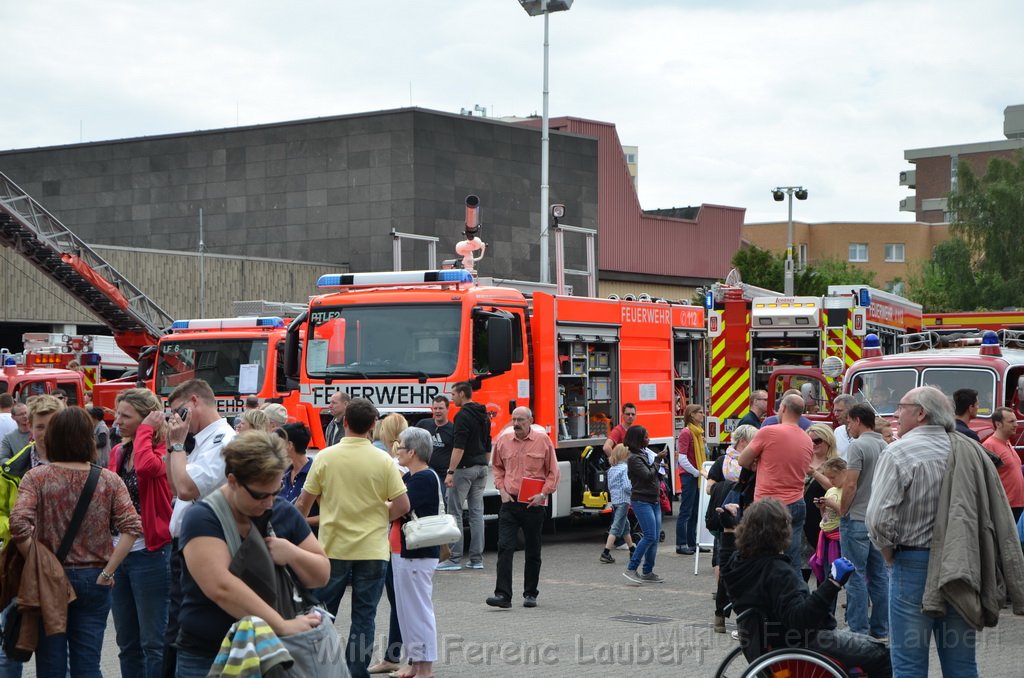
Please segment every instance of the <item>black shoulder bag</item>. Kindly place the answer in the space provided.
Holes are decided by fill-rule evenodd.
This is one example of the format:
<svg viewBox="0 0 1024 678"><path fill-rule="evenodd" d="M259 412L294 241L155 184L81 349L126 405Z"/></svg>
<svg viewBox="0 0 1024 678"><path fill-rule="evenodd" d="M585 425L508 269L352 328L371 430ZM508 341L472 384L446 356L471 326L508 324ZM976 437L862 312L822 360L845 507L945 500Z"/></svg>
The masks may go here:
<svg viewBox="0 0 1024 678"><path fill-rule="evenodd" d="M64 537L55 555L62 565L72 546L83 521L98 483L101 470L99 466L92 464L89 475L83 489ZM31 658L33 652L20 649L17 645L22 625L22 614L16 603L10 606L3 629L2 644L4 652L9 659L19 662L28 662Z"/></svg>

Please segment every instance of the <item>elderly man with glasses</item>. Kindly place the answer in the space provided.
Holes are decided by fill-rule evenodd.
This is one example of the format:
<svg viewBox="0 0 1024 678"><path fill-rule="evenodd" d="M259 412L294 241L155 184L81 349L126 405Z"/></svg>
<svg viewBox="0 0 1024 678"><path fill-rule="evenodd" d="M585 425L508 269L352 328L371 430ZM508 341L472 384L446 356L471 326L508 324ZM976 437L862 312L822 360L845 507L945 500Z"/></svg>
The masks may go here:
<svg viewBox="0 0 1024 678"><path fill-rule="evenodd" d="M927 676L930 646L933 634L943 675L969 678L978 676L976 660L977 632L997 622L1008 590L1016 613L1024 613L1024 563L1011 511L996 470L977 443L954 431L954 416L949 399L936 388L926 386L909 390L897 407L900 437L880 457L866 514L869 537L891 567L889 594L890 645L894 676Z"/></svg>

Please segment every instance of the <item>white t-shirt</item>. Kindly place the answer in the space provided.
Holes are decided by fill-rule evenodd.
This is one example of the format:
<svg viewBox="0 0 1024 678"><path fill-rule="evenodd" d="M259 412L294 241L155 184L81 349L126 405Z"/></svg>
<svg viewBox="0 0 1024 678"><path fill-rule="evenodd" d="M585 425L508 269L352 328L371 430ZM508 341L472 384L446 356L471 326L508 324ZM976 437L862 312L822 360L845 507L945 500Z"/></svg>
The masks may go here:
<svg viewBox="0 0 1024 678"><path fill-rule="evenodd" d="M842 425L834 429L834 434L836 441L837 451L840 457L845 460L847 459L847 450L851 441L845 425Z"/></svg>
<svg viewBox="0 0 1024 678"><path fill-rule="evenodd" d="M0 413L0 440L9 433L15 431L18 427L17 423L13 420L11 413Z"/></svg>

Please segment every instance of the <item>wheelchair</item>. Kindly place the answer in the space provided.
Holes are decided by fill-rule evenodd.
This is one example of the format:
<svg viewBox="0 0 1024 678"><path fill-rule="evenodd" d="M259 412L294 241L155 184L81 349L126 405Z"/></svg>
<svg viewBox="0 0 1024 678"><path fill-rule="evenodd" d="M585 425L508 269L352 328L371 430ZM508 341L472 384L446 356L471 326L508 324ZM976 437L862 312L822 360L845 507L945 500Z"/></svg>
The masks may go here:
<svg viewBox="0 0 1024 678"><path fill-rule="evenodd" d="M790 648L772 649L766 644L764 616L756 608L750 608L738 614L736 620L739 631L740 646L731 651L718 667L714 678L776 678L783 675L789 678L856 678L865 675L857 670L848 673L842 666L823 654L804 648Z"/></svg>

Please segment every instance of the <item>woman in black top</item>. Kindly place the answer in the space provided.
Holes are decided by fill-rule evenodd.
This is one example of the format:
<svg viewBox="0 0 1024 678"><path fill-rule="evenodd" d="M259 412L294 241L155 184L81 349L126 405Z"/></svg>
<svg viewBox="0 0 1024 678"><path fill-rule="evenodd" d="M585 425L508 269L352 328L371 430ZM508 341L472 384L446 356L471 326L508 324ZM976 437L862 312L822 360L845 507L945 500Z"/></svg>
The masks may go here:
<svg viewBox="0 0 1024 678"><path fill-rule="evenodd" d="M660 477L656 459L652 462L647 446L649 442L647 430L642 426L632 426L626 431L624 443L631 453L627 460L627 471L632 486L631 503L634 514L640 525L643 535L631 557L624 576L631 581L638 583L660 583L665 580L653 571L660 536L661 512L659 493L660 489ZM643 564L641 571L636 570Z"/></svg>

